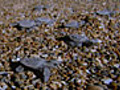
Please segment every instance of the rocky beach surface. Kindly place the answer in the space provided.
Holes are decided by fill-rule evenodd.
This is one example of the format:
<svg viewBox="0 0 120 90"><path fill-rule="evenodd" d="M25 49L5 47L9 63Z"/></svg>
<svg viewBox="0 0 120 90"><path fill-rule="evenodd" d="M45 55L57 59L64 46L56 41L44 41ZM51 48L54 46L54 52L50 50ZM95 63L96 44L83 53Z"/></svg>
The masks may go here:
<svg viewBox="0 0 120 90"><path fill-rule="evenodd" d="M58 0L0 0L0 90L120 90L120 0Z"/></svg>

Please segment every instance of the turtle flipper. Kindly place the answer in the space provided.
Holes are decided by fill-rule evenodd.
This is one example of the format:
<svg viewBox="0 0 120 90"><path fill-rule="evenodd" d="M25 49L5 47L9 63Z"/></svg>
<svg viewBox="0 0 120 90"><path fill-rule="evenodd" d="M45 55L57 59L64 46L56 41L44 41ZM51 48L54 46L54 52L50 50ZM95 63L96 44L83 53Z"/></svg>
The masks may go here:
<svg viewBox="0 0 120 90"><path fill-rule="evenodd" d="M48 82L51 75L50 69L47 67L46 66L43 70L43 80L44 82Z"/></svg>

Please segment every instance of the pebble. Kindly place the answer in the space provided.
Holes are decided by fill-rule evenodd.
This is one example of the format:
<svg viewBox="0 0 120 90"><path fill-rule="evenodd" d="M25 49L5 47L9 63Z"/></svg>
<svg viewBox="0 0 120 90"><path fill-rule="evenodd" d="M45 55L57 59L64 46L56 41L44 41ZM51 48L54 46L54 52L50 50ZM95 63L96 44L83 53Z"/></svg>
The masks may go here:
<svg viewBox="0 0 120 90"><path fill-rule="evenodd" d="M16 72L23 72L24 70L24 69L21 65L16 68Z"/></svg>
<svg viewBox="0 0 120 90"><path fill-rule="evenodd" d="M114 64L114 67L119 68L120 68L120 64Z"/></svg>
<svg viewBox="0 0 120 90"><path fill-rule="evenodd" d="M2 88L0 85L0 90L5 90L9 87L6 85L5 84Z"/></svg>
<svg viewBox="0 0 120 90"><path fill-rule="evenodd" d="M15 58L17 59L12 59L12 62L16 62L20 61L20 58Z"/></svg>
<svg viewBox="0 0 120 90"><path fill-rule="evenodd" d="M108 85L113 81L111 78L107 78L109 79L102 79L103 82Z"/></svg>
<svg viewBox="0 0 120 90"><path fill-rule="evenodd" d="M0 72L0 75L7 75L11 72L7 72L4 71Z"/></svg>
<svg viewBox="0 0 120 90"><path fill-rule="evenodd" d="M16 88L16 86L12 86L12 89L15 90Z"/></svg>
<svg viewBox="0 0 120 90"><path fill-rule="evenodd" d="M97 43L102 43L102 41L98 39L94 39L92 40L91 40L94 44Z"/></svg>
<svg viewBox="0 0 120 90"><path fill-rule="evenodd" d="M59 63L60 62L64 61L63 60L60 55L58 58Z"/></svg>
<svg viewBox="0 0 120 90"><path fill-rule="evenodd" d="M43 58L47 58L48 56L48 54L43 54L41 55Z"/></svg>
<svg viewBox="0 0 120 90"><path fill-rule="evenodd" d="M102 87L98 86L88 86L86 90L104 90Z"/></svg>

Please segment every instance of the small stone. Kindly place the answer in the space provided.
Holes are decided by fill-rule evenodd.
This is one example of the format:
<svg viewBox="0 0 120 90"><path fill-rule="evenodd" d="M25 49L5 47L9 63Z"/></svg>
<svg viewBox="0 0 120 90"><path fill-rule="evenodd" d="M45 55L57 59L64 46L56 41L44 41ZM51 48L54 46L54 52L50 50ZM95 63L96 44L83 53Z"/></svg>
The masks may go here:
<svg viewBox="0 0 120 90"><path fill-rule="evenodd" d="M90 74L92 73L88 70L85 71L89 74Z"/></svg>
<svg viewBox="0 0 120 90"><path fill-rule="evenodd" d="M107 78L109 79L102 79L103 82L108 85L113 81L111 78Z"/></svg>
<svg viewBox="0 0 120 90"><path fill-rule="evenodd" d="M48 56L48 54L43 54L41 55L43 58L47 58Z"/></svg>
<svg viewBox="0 0 120 90"><path fill-rule="evenodd" d="M17 59L12 59L12 62L16 62L20 61L20 58L15 58Z"/></svg>
<svg viewBox="0 0 120 90"><path fill-rule="evenodd" d="M13 88L15 90L16 88L16 86L12 86L12 90Z"/></svg>
<svg viewBox="0 0 120 90"><path fill-rule="evenodd" d="M24 69L21 65L16 68L16 72L23 72L24 70Z"/></svg>
<svg viewBox="0 0 120 90"><path fill-rule="evenodd" d="M104 90L102 87L98 86L88 86L86 90Z"/></svg>
<svg viewBox="0 0 120 90"><path fill-rule="evenodd" d="M93 43L101 43L103 42L99 39L95 39L91 40Z"/></svg>
<svg viewBox="0 0 120 90"><path fill-rule="evenodd" d="M4 71L2 72L0 72L0 75L8 75L9 73Z"/></svg>
<svg viewBox="0 0 120 90"><path fill-rule="evenodd" d="M119 68L120 68L120 64L114 64L114 67Z"/></svg>
<svg viewBox="0 0 120 90"><path fill-rule="evenodd" d="M62 62L63 60L60 55L58 58L58 61Z"/></svg>

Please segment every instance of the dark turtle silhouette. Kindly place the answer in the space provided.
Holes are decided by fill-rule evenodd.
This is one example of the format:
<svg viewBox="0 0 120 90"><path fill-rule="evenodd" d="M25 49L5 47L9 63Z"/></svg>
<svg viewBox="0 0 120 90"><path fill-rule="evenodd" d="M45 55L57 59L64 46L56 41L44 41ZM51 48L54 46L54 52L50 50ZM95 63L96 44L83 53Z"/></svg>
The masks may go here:
<svg viewBox="0 0 120 90"><path fill-rule="evenodd" d="M59 37L55 39L62 41L61 40L63 41L67 44L72 47L77 47L86 46L90 46L94 44L99 42L99 40L97 39L90 40L83 32L81 35L76 34L66 35L63 37Z"/></svg>
<svg viewBox="0 0 120 90"><path fill-rule="evenodd" d="M48 61L44 59L40 58L32 57L34 58L25 58L20 60L20 63L24 66L32 69L38 72L37 73L37 74L40 73L38 74L42 73L43 78L42 76L44 82L46 82L50 79L49 78L51 75L50 69L53 68L57 68L57 67L60 62L56 61L57 60L52 60Z"/></svg>
<svg viewBox="0 0 120 90"><path fill-rule="evenodd" d="M35 21L31 20L22 20L20 21L19 21L15 23L11 24L11 25L19 30L22 30L23 28L28 29L32 28L36 25Z"/></svg>

